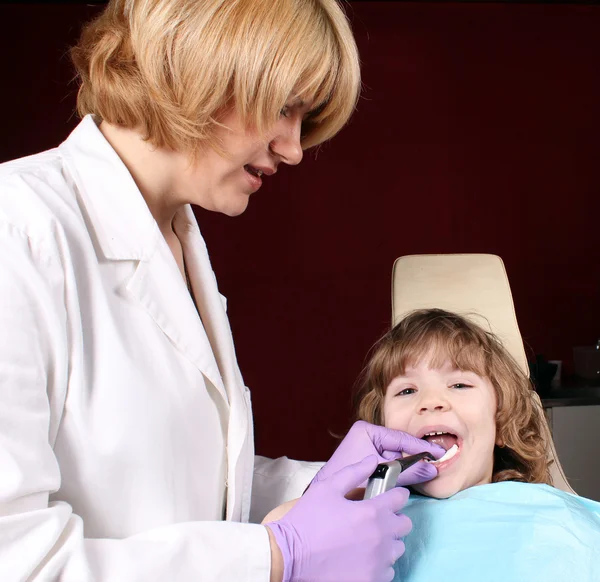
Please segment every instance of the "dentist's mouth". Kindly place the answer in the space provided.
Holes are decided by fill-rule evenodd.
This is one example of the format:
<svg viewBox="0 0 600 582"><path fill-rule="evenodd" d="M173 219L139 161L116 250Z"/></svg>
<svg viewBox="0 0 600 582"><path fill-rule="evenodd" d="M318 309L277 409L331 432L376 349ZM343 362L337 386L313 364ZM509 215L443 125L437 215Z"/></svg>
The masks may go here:
<svg viewBox="0 0 600 582"><path fill-rule="evenodd" d="M248 164L244 165L244 170L251 175L257 177L257 178L261 178L264 172L262 170Z"/></svg>
<svg viewBox="0 0 600 582"><path fill-rule="evenodd" d="M252 193L256 192L262 185L262 177L264 173L263 170L257 168L248 164L244 166L245 175L250 186Z"/></svg>

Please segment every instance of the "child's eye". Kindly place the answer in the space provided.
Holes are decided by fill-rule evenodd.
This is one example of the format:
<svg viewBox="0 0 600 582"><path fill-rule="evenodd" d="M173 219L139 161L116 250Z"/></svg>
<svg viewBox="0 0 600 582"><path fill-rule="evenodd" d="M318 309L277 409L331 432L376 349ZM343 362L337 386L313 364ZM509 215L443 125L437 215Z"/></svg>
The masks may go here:
<svg viewBox="0 0 600 582"><path fill-rule="evenodd" d="M452 388L463 389L472 388L473 386L468 384L462 383L456 383L451 386Z"/></svg>
<svg viewBox="0 0 600 582"><path fill-rule="evenodd" d="M397 396L402 396L409 395L417 392L416 391L414 388L407 388L397 393Z"/></svg>

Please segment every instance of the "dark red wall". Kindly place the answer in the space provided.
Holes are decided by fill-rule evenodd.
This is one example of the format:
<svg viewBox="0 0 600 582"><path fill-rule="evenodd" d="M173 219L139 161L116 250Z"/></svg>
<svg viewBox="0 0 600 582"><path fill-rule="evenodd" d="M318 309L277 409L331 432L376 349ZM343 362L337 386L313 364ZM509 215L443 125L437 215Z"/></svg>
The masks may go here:
<svg viewBox="0 0 600 582"><path fill-rule="evenodd" d="M600 137L600 6L522 4L353 2L350 13L362 57L365 91L351 124L315 157L309 153L299 168L286 168L266 183L243 216L233 219L200 211L198 215L229 310L242 371L253 392L258 453L316 459L326 457L335 445L327 430L344 431L350 412L350 392L368 349L387 325L390 313L390 272L395 257L415 253L485 252L499 254L506 262L523 336L533 352L571 364L571 346L595 342L600 333L600 248L599 239ZM79 24L99 11L91 5L0 5L0 106L2 113L1 161L57 145L75 125L72 73L65 51L78 34Z"/></svg>

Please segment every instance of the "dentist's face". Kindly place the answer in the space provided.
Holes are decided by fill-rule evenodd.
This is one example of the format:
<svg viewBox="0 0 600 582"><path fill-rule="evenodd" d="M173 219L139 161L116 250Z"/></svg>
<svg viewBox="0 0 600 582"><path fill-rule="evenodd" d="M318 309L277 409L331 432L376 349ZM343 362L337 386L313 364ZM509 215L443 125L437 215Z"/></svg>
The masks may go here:
<svg viewBox="0 0 600 582"><path fill-rule="evenodd" d="M185 193L186 201L208 210L235 216L244 212L252 195L259 190L264 180L277 172L279 164L296 165L300 163L303 157L301 142L302 123L310 116L311 103L304 103L296 98L290 97L278 120L266 135L259 135L245 127L237 114L232 110L219 120L222 126L215 132L226 157L222 156L214 150L208 150L190 166L188 158L182 155L176 174L175 190Z"/></svg>
<svg viewBox="0 0 600 582"><path fill-rule="evenodd" d="M474 373L457 370L447 361L441 368L430 368L428 358L413 367L406 368L404 375L395 377L387 388L384 400L384 423L386 427L401 430L440 445L449 452L436 464L439 474L432 481L413 487L421 493L435 498L447 498L466 488L491 482L493 467L493 454L496 437L495 415L497 406L494 388L489 380Z"/></svg>

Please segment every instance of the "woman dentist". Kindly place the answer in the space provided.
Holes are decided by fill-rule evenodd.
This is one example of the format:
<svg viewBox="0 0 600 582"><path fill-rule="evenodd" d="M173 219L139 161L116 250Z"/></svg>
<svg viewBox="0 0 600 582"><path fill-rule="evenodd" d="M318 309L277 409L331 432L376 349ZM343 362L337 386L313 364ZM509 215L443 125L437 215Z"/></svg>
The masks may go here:
<svg viewBox="0 0 600 582"><path fill-rule="evenodd" d="M101 16L86 27L72 55L81 82L77 105L83 121L58 148L0 165L0 579L4 581L273 581L290 580L381 581L393 578L392 563L404 552L400 538L410 531L410 521L399 513L408 495L401 487L367 502L348 501L344 494L365 481L379 460L430 449L437 457L442 451L402 433L363 423L355 424L326 465L254 457L250 397L238 368L225 308L190 203L231 216L240 215L264 180L285 165L299 164L304 150L334 136L346 122L356 105L360 83L357 51L348 22L335 0L111 0ZM257 523L271 508L299 495L312 483L290 514L266 526ZM423 463L402 484L432 479L436 469Z"/></svg>

